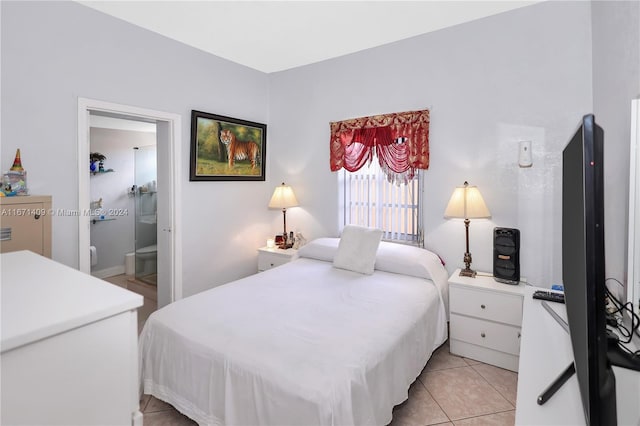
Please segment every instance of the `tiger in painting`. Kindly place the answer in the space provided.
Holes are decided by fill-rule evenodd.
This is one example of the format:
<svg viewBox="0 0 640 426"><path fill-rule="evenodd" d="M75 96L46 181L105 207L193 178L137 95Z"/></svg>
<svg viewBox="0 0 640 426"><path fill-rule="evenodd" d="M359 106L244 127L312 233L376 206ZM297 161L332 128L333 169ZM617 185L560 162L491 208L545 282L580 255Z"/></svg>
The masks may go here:
<svg viewBox="0 0 640 426"><path fill-rule="evenodd" d="M229 130L226 129L221 131L220 135L220 139L227 149L229 168L234 168L234 160L250 160L252 169L255 169L258 162L259 152L260 150L258 144L253 141L241 141L237 140L235 134Z"/></svg>

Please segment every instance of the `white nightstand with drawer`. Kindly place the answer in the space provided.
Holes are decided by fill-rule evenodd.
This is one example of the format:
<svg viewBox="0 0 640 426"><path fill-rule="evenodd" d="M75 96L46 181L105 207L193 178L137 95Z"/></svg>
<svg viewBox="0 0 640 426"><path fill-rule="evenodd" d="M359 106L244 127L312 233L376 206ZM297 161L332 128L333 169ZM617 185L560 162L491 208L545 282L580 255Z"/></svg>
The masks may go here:
<svg viewBox="0 0 640 426"><path fill-rule="evenodd" d="M488 273L479 273L475 278L460 277L458 268L449 279L450 341L450 353L480 361L514 371L518 371L523 299L525 284L511 285L498 282Z"/></svg>
<svg viewBox="0 0 640 426"><path fill-rule="evenodd" d="M289 262L298 251L294 249L289 249L285 250L277 248L272 248L263 247L258 249L258 271L261 272Z"/></svg>

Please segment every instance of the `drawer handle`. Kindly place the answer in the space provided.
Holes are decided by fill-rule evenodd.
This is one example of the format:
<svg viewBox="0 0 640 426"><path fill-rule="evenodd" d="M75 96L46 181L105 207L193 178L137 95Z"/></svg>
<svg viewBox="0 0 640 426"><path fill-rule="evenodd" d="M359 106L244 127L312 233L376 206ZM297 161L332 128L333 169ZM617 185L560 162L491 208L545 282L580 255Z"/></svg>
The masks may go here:
<svg viewBox="0 0 640 426"><path fill-rule="evenodd" d="M487 307L483 304L481 304L481 308L484 309Z"/></svg>
<svg viewBox="0 0 640 426"><path fill-rule="evenodd" d="M0 228L0 241L10 241L12 238L12 228L10 227L6 227L4 228Z"/></svg>
<svg viewBox="0 0 640 426"><path fill-rule="evenodd" d="M487 337L486 336L485 332L481 332L481 337L483 338Z"/></svg>
<svg viewBox="0 0 640 426"><path fill-rule="evenodd" d="M35 220L38 220L40 218L40 214L35 214L34 216Z"/></svg>
<svg viewBox="0 0 640 426"><path fill-rule="evenodd" d="M270 266L273 267L274 267L274 263L270 263Z"/></svg>
<svg viewBox="0 0 640 426"><path fill-rule="evenodd" d="M520 340L521 336L521 332L518 332L518 336L517 336Z"/></svg>

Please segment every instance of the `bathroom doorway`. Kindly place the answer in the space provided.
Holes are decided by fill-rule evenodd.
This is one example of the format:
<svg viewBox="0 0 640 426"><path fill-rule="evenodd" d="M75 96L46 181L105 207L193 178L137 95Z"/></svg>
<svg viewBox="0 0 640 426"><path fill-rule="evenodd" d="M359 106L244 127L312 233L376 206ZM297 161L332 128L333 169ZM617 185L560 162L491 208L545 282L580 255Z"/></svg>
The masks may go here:
<svg viewBox="0 0 640 426"><path fill-rule="evenodd" d="M182 264L180 255L181 233L176 224L180 223L181 209L177 196L180 192L181 160L181 115L83 98L78 98L78 211L86 211L92 200L90 192L91 183L88 162L90 150L90 116L95 115L151 123L156 125L156 147L157 166L156 199L157 273L157 306L161 307L182 298ZM94 218L83 214L78 217L79 241L78 261L80 270L87 273L91 272L91 260L90 237ZM127 195L131 188L135 184L128 184ZM111 168L107 163L104 168ZM132 227L131 234L136 233Z"/></svg>
<svg viewBox="0 0 640 426"><path fill-rule="evenodd" d="M156 123L111 117L90 113L90 172L91 222L90 229L91 275L144 296L144 304L138 311L139 332L149 315L157 309L157 148Z"/></svg>

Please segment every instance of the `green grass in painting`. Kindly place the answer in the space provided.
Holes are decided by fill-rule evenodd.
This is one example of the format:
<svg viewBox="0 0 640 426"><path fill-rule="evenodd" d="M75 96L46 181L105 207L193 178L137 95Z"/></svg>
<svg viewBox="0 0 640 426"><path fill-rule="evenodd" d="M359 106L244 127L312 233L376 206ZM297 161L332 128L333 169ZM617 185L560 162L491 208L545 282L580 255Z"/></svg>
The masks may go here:
<svg viewBox="0 0 640 426"><path fill-rule="evenodd" d="M259 176L261 172L260 166L258 164L255 169L252 169L250 161L235 161L233 169L229 169L229 166L227 162L221 162L214 160L199 158L197 160L197 167L196 174L202 176L212 175L217 176L234 176L238 175L243 176Z"/></svg>

